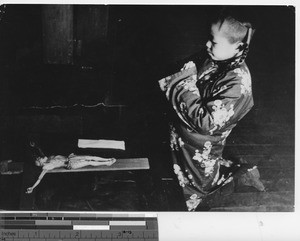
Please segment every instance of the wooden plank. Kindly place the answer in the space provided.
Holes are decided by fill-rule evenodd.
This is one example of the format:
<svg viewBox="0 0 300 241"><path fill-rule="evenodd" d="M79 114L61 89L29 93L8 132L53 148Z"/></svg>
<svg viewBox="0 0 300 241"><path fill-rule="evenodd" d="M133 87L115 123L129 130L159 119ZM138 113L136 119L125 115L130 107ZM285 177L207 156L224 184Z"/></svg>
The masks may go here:
<svg viewBox="0 0 300 241"><path fill-rule="evenodd" d="M132 170L146 170L150 168L148 158L131 158L129 159L119 159L111 166L87 167L79 169L73 170L69 170L62 168L49 171L48 173L53 173L76 172L80 172L103 171L109 171ZM23 181L21 189L20 200L20 204L19 206L20 210L35 210L35 189L32 194L26 194L27 188L31 186L35 182L38 175L39 175L40 169L33 165L34 164L25 163L24 166Z"/></svg>
<svg viewBox="0 0 300 241"><path fill-rule="evenodd" d="M73 172L81 172L102 171L110 171L131 170L142 170L149 169L149 163L148 158L132 158L128 159L117 159L117 160L113 165L109 166L97 166L99 167L88 166L83 168L77 169L73 169L69 170L64 168L55 169L48 172L48 173L52 173Z"/></svg>

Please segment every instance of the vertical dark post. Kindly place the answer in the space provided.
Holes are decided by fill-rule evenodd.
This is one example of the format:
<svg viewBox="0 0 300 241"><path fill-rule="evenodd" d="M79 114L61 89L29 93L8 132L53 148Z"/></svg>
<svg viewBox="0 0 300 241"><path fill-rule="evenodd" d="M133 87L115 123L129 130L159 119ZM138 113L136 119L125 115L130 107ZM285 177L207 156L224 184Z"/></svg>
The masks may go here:
<svg viewBox="0 0 300 241"><path fill-rule="evenodd" d="M44 5L42 14L43 30L43 54L44 63L51 64L73 64L73 6L69 5Z"/></svg>
<svg viewBox="0 0 300 241"><path fill-rule="evenodd" d="M104 42L106 42L107 38L108 26L108 6L103 5L97 6L92 5L90 6L75 6L76 10L76 22L77 40L81 40L83 45L87 46L92 43L97 43L98 45Z"/></svg>

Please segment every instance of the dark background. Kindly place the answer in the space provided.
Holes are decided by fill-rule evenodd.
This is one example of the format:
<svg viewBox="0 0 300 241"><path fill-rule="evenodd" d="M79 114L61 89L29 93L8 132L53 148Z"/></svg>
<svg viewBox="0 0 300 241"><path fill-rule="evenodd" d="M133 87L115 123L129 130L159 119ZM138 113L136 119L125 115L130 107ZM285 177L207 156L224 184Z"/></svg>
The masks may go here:
<svg viewBox="0 0 300 241"><path fill-rule="evenodd" d="M159 79L177 71L189 57L204 48L207 38L207 28L210 17L215 13L218 6L195 6L113 5L105 6L61 5L61 9L56 5L6 5L0 24L0 144L0 160L11 159L22 162L29 136L37 136L45 141L46 153L66 154L71 152L73 147L66 147L57 140L84 138L102 138L123 139L128 143L127 156L148 156L153 173L160 177L170 175L172 169L167 157L168 149L168 109L164 96L160 93L157 83ZM295 97L295 8L287 6L243 6L243 11L251 17L256 29L246 61L252 76L255 106L236 129L236 133L243 133L246 140L258 145L262 139L261 134L267 141L263 144L289 145L288 153L292 156L294 151ZM56 29L50 37L44 37L52 28ZM60 37L72 36L67 43ZM98 103L104 103L106 107L102 105L93 108L89 107ZM277 144L275 138L278 134L281 137ZM56 55L55 48L60 49ZM258 154L254 149L252 154ZM74 106L76 104L87 106ZM53 48L48 51L49 46Z"/></svg>
<svg viewBox="0 0 300 241"><path fill-rule="evenodd" d="M155 91L156 81L170 71L174 71L175 64L190 56L204 47L207 39L207 30L208 20L218 7L206 6L134 6L129 5L93 6L74 5L72 10L64 14L73 13L73 25L67 26L73 30L73 39L82 40L81 56L76 56L76 50L73 51L73 64L61 66L49 66L44 64L46 58L43 49L51 40L43 40L43 34L48 26L45 6L37 5L6 5L6 9L0 25L1 37L1 47L0 63L2 69L19 71L14 81L9 81L11 86L6 86L4 79L2 90L12 91L12 97L18 106L24 106L32 104L51 104L55 102L64 102L69 97L69 102L99 101L110 92L112 102L127 103L131 101L135 102L136 98ZM254 91L257 100L264 99L270 95L277 99L293 99L294 81L286 81L293 80L295 56L295 35L294 8L285 6L244 6L243 9L254 23L257 31L254 37L247 62L253 75ZM83 66L87 73L87 80L82 84L80 78L75 79L70 69L77 70ZM98 96L88 97L82 93L78 93L78 89L82 87L89 91L90 81L93 85L92 95L96 89L103 90ZM62 72L70 71L68 76L59 77L55 75L62 67L66 67ZM113 86L107 86L105 77L100 75L109 75L113 80ZM76 97L65 94L71 88L77 93ZM4 100L9 96L2 93L2 105L10 104ZM285 89L281 88L281 79L285 79ZM101 29L99 34L94 32L97 27ZM56 97L64 92L64 98ZM97 83L93 83L93 78L97 78ZM53 19L57 13L52 11ZM104 22L103 26L99 26L100 22ZM67 24L61 21L60 25ZM35 95L29 94L31 90Z"/></svg>

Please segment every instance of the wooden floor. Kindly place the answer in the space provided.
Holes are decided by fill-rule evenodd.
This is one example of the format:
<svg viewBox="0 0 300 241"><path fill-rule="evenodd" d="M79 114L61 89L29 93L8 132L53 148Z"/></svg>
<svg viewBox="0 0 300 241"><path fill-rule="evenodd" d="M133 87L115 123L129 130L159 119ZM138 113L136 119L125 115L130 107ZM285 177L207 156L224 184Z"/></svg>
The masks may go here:
<svg viewBox="0 0 300 241"><path fill-rule="evenodd" d="M291 109L293 105L287 103L284 108L283 103L277 103L271 100L270 102L258 103L250 113L239 124L232 132L227 141L226 147L224 151L224 156L230 159L241 159L248 162L257 165L262 182L266 188L266 192L260 192L253 187L241 186L236 180L234 189L230 192L222 191L216 193L208 202L211 211L260 211L264 212L269 211L294 211L295 171L294 140L295 136L293 111ZM176 180L165 178L165 188L176 185ZM270 109L269 105L274 106L274 112ZM169 203L172 203L172 197L169 197Z"/></svg>
<svg viewBox="0 0 300 241"><path fill-rule="evenodd" d="M260 173L261 180L266 188L266 192L260 192L252 187L242 186L235 182L235 186L229 191L225 189L214 194L207 202L208 207L210 211L237 211L241 212L254 211L263 212L274 211L278 212L285 211L294 211L295 150L294 141L295 136L294 123L293 104L286 101L286 105L270 102L256 103L254 108L239 124L232 132L227 141L224 156L231 159L242 159L257 166ZM109 172L99 174L77 173L65 175L61 173L55 174L47 174L37 189L34 199L34 205L29 209L41 210L82 211L186 211L181 190L171 168L171 162L169 158L168 143L165 139L157 143L152 154L149 154L150 170L140 170ZM0 176L0 186L1 192L0 209L17 210L20 206L20 188L22 181L22 174ZM274 109L269 107L274 105Z"/></svg>

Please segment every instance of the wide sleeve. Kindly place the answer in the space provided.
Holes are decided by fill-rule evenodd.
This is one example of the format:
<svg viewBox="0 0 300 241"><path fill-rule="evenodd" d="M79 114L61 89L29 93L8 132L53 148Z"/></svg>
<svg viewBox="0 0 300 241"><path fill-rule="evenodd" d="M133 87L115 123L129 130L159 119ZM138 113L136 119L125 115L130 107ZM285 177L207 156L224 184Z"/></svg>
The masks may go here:
<svg viewBox="0 0 300 241"><path fill-rule="evenodd" d="M196 85L197 80L196 73L196 69L189 69L183 72L179 73L178 72L176 77L169 79L165 90L168 101L169 100L180 119L191 129L202 134L208 135L212 135L216 132L223 132L229 126L233 125L245 115L250 110L253 105L253 100L251 90L251 80L250 75L247 71L235 70L231 73L227 74L225 78L217 83L214 87L205 91L200 91ZM247 85L243 84L247 82Z"/></svg>

